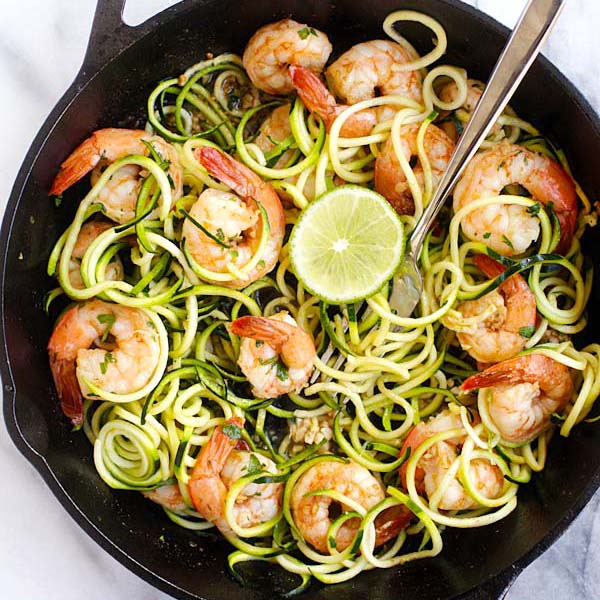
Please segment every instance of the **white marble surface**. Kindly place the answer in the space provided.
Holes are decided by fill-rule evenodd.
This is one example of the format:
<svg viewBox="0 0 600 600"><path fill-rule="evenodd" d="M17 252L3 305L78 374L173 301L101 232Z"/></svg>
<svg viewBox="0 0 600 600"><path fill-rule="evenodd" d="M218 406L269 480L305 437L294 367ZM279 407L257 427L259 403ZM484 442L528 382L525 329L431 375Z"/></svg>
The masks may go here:
<svg viewBox="0 0 600 600"><path fill-rule="evenodd" d="M107 598L135 600L167 600L166 596L133 575L103 551L78 527L57 502L36 472L13 447L2 422L0 426L0 471L3 483L0 506L0 597L15 600L103 600ZM0 113L3 117L2 143L0 147L0 212L3 210L18 168L31 141L47 114L76 74L84 53L95 4L94 0L0 0L0 80L4 84L0 98ZM592 501L565 535L519 577L508 595L508 600L558 600L573 598L590 600L600 598L600 493ZM595 107L600 110L600 49L597 44L597 26L600 21L600 2L596 0L570 0L544 52L584 93ZM514 23L526 0L468 0L510 27ZM137 23L177 0L128 0L125 19L131 24Z"/></svg>

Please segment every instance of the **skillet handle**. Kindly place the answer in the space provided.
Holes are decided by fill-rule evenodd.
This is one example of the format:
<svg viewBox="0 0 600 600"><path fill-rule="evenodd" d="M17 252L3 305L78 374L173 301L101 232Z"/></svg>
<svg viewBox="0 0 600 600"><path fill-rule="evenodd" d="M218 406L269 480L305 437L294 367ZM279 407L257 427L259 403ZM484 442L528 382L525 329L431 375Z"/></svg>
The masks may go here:
<svg viewBox="0 0 600 600"><path fill-rule="evenodd" d="M126 0L97 0L96 7L86 53L80 73L84 77L93 75L101 67L119 54L133 43L139 35L136 27L132 27L123 22L122 15L125 6Z"/></svg>

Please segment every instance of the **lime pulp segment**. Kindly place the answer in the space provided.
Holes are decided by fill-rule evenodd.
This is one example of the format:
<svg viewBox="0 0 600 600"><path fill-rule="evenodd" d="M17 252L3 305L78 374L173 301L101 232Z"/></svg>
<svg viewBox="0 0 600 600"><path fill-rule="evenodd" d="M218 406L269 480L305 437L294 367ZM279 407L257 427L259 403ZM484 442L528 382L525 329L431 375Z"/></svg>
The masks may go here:
<svg viewBox="0 0 600 600"><path fill-rule="evenodd" d="M336 188L320 197L305 208L292 232L290 240L290 258L294 272L304 286L312 293L330 303L345 303L363 299L377 292L392 276L397 269L402 258L404 246L403 226L397 214L384 197L369 189L353 185L347 185Z"/></svg>

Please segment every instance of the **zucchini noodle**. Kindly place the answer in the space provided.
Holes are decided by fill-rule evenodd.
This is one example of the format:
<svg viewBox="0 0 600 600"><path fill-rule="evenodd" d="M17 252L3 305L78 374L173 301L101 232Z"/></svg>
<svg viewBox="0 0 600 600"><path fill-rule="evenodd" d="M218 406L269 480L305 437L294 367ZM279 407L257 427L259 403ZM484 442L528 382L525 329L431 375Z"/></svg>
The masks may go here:
<svg viewBox="0 0 600 600"><path fill-rule="evenodd" d="M399 568L407 562L437 555L442 551L442 527L470 528L485 526L504 518L517 508L519 486L544 468L552 435L568 436L575 426L591 418L600 389L600 344L580 345L576 336L586 328L593 273L580 238L597 220L594 206L575 182L580 209L570 249L558 254L562 232L552 205L543 205L515 184L476 199L456 211L447 205L426 240L419 261L424 286L419 304L411 317L395 313L391 282L367 299L348 305L330 304L308 292L292 271L288 239L302 209L331 189L347 183L373 187L374 166L389 139L415 210L400 220L410 232L430 200L436 185L435 162L429 153L428 130L439 127L459 135L470 114L466 107L472 86L463 67L436 63L446 53L447 39L443 27L433 17L403 9L387 16L382 26L387 35L407 50L411 60L397 69L422 72L422 103L397 93L363 100L338 113L328 127L296 97L289 102L287 129L266 151L257 138L273 111L286 102L261 93L250 80L240 57L230 54L210 57L157 84L148 99L146 132L171 142L183 172L183 193L176 196L168 162L155 152L148 156L130 154L107 165L77 208L73 220L56 243L47 270L59 283L46 299L47 312L66 299L81 303L95 299L141 313L157 337L158 354L143 384L119 393L81 376L89 392L83 404L83 430L94 448L94 461L101 479L113 489L138 490L163 506L170 520L200 534L214 525L194 508L193 488L198 457L218 430L240 417L246 424L238 433L240 447L260 460L229 484L219 528L235 549L229 556L229 569L241 581L236 565L251 560L269 561L298 576L297 592L305 590L313 579L332 585L374 568ZM492 389L464 395L458 386L480 366L459 344L460 336L486 324L495 313L491 305L473 317L461 314L463 303L483 301L502 290L508 278L519 273L535 298L538 320L524 330L519 358L539 353L569 369L575 384L570 398L535 435L520 443L505 438L495 419ZM183 222L191 223L219 247L238 253L222 230L212 233L193 214L193 208L206 190L225 193L230 189L201 166L196 154L211 147L234 155L278 192L285 208L286 234L273 272L255 280L249 274L264 261L275 224L256 193L258 231L253 248L242 265L231 259L221 271L194 250L182 234ZM241 316L272 317L285 310L315 343L314 370L304 388L276 398L258 398L238 365L242 340L232 332L231 323ZM329 517L321 552L303 534L302 514L293 510L294 492L310 471L349 465L368 471L381 488L381 497L366 506L347 488L315 488L303 496L320 505L337 505L340 513ZM505 256L465 236L464 223L489 210L521 211L535 219L540 234L524 254ZM510 142L556 160L572 176L566 157L530 123L507 108L482 146L483 151ZM114 178L129 168L139 175L134 219L108 225L80 252L78 245L86 224L101 220ZM235 513L250 489L282 489L277 510L252 526L241 523ZM361 137L342 136L342 127L358 113L382 107L394 114ZM395 29L404 21L420 23L434 33L433 49L423 56ZM402 528L381 544L380 528L391 513L409 515ZM489 279L479 271L477 254L497 260L505 271ZM443 450L448 461L431 472L435 485L432 490L420 472ZM416 156L408 158L403 151L407 125L416 130ZM102 374L112 349L111 323L96 344L107 352ZM481 469L496 474L496 493L488 493ZM459 494L462 505L448 509L450 495ZM447 84L456 87L451 101L441 92ZM135 360L120 375L135 378ZM353 532L345 546L336 548L336 539ZM437 431L435 424L445 417L452 425Z"/></svg>

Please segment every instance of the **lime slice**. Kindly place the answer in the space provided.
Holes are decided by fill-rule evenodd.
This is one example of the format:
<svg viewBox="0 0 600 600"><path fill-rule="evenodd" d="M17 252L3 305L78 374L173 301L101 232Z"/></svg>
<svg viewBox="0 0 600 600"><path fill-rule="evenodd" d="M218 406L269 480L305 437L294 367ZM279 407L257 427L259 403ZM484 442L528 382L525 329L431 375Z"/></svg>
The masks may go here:
<svg viewBox="0 0 600 600"><path fill-rule="evenodd" d="M404 237L403 226L397 214L384 197L369 189L353 185L346 185L331 190L307 206L301 214L290 236L290 256L293 270L300 281L310 292L329 303L346 303L358 301L374 294L393 276L401 261L404 247Z"/></svg>

